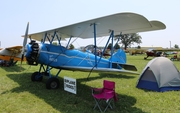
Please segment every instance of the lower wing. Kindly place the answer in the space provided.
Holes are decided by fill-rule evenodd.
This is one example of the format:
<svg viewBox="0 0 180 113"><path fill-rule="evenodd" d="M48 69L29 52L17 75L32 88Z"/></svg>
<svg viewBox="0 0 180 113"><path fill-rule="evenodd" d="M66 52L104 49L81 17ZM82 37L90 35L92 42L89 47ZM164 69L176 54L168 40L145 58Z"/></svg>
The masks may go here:
<svg viewBox="0 0 180 113"><path fill-rule="evenodd" d="M136 75L140 73L135 72L122 69L107 68L100 68L96 67L98 68L94 67L95 68L91 67L85 67L71 66L60 66L62 67L57 67L57 68L66 70L77 71L90 72L90 71L100 73L109 73L124 74L136 74Z"/></svg>

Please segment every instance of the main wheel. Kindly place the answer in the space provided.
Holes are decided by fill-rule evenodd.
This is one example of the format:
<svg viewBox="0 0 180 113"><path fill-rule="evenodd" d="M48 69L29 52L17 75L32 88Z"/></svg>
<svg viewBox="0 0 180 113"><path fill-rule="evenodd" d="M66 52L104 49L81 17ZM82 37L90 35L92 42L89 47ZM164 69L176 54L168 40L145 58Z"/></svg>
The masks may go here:
<svg viewBox="0 0 180 113"><path fill-rule="evenodd" d="M41 74L41 73L38 72L34 72L31 76L31 80L34 81L42 81L43 77Z"/></svg>
<svg viewBox="0 0 180 113"><path fill-rule="evenodd" d="M53 78L49 78L46 83L46 88L49 89L55 89L59 88L59 83L60 85L59 80L59 79L55 77L51 77Z"/></svg>

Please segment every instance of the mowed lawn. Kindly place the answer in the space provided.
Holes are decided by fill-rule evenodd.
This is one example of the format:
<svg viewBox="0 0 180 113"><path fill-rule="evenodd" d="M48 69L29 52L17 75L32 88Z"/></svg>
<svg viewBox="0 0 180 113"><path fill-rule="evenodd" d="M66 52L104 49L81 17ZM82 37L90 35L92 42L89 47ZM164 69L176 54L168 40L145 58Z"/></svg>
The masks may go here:
<svg viewBox="0 0 180 113"><path fill-rule="evenodd" d="M118 96L118 102L115 103L115 109L111 110L109 109L105 112L110 113L180 113L180 91L158 92L151 91L139 89L136 88L136 84L139 77L139 75L105 74L91 73L91 74L83 72L61 71L59 76L60 84L60 88L56 90L49 90L45 88L45 83L47 79L45 76L42 82L31 82L31 74L34 72L39 70L39 66L29 66L24 63L21 69L19 63L15 66L11 67L0 67L0 113L99 113L98 109L93 110L95 102L92 97L90 87L102 87L103 80L110 80L116 82L116 92ZM141 73L145 66L152 58L148 58L148 60L144 60L144 55L131 56L127 54L127 60L128 64L134 64L138 68L138 72ZM77 81L77 95L72 94L67 92L63 90L63 77L65 76L75 78ZM173 61L179 70L180 68L180 61ZM56 74L57 70L52 70L52 74Z"/></svg>

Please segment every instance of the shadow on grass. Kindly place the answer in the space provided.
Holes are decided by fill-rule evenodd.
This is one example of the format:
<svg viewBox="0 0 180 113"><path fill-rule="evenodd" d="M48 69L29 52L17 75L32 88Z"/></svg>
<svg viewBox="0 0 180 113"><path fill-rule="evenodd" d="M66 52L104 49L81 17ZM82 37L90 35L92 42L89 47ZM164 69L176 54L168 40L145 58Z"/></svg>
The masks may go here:
<svg viewBox="0 0 180 113"><path fill-rule="evenodd" d="M0 67L3 69L8 72L18 72L26 70L27 69L23 68L23 64L22 66L15 64L17 65L6 67Z"/></svg>
<svg viewBox="0 0 180 113"><path fill-rule="evenodd" d="M103 73L99 73L99 76L97 77L91 77L91 75L84 78L79 79L78 78L79 82L90 81L103 78L105 77L108 78L118 78L131 79L135 78L135 76L130 75L116 74L109 74Z"/></svg>
<svg viewBox="0 0 180 113"><path fill-rule="evenodd" d="M54 90L49 90L45 88L45 85L46 79L42 79L44 80L41 82L33 82L30 80L31 74L32 73L23 73L19 74L8 74L7 77L8 77L15 82L19 83L19 87L13 89L7 92L4 92L1 94L5 94L11 92L21 93L22 92L27 91L32 94L35 95L40 99L44 100L46 103L50 105L55 109L62 113L93 113L99 113L99 109L93 110L93 108L95 104L94 100L91 94L91 90L89 86L82 84L77 80L78 91L76 95L69 93L63 90L63 78L59 78L60 82L60 89ZM114 113L127 113L131 112L144 113L141 109L134 107L135 102L136 104L136 99L133 97L125 95L118 94L118 102L115 103L115 109L111 110L109 108L107 112Z"/></svg>
<svg viewBox="0 0 180 113"><path fill-rule="evenodd" d="M119 78L130 79L135 78L135 77L129 74L130 75L126 74L127 75L121 74L110 74L100 73L99 75L102 77L107 76L105 77L114 78Z"/></svg>
<svg viewBox="0 0 180 113"><path fill-rule="evenodd" d="M149 61L153 59L153 57L149 58L143 60L148 61ZM155 56L154 58L156 58Z"/></svg>
<svg viewBox="0 0 180 113"><path fill-rule="evenodd" d="M165 93L167 91L162 92L164 91L157 91L148 89L138 88L138 89L143 91L146 92L147 92L160 93ZM177 89L176 91L178 91ZM174 89L174 91L175 91L175 90Z"/></svg>

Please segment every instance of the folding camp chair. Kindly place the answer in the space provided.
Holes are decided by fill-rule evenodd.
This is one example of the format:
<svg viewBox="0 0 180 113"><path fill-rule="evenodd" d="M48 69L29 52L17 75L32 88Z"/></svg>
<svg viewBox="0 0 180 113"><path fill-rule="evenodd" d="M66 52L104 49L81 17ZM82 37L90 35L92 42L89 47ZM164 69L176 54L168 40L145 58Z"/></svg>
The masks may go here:
<svg viewBox="0 0 180 113"><path fill-rule="evenodd" d="M117 96L115 92L115 82L106 80L104 80L103 83L103 88L92 88L92 95L94 98L96 104L95 105L93 109L95 109L97 106L101 112L104 112L106 111L109 106L112 110L113 108L111 104L112 101L114 101L112 100L117 101ZM105 109L102 111L102 108L99 106L103 104L102 102L104 101L106 104Z"/></svg>

